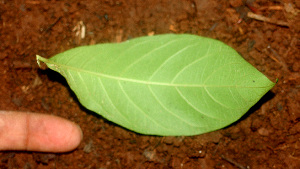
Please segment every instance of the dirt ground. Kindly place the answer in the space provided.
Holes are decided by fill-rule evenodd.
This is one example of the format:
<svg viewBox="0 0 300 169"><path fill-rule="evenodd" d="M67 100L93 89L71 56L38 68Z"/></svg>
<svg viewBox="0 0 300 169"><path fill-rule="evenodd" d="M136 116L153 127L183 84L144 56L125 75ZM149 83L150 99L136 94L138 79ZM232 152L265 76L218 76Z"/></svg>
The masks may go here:
<svg viewBox="0 0 300 169"><path fill-rule="evenodd" d="M0 0L0 109L52 114L66 118L79 124L84 134L84 139L80 145L75 151L59 154L31 152L0 152L0 168L22 168L26 169L37 168L89 168L93 169L132 168L226 168L233 169L264 168L293 169L300 168L300 85L299 38L300 22L299 15L300 1L286 0L149 0L142 1L136 0L91 0L87 1L71 0ZM135 37L164 33L189 33L209 37L220 40L233 47L249 62L273 81L279 80L275 87L269 92L239 121L221 130L201 135L189 137L164 137L140 135L122 128L106 120L81 106L76 97L69 88L65 80L58 74L48 69L43 70L38 67L35 56L37 54L48 58L58 53L77 46L109 42L120 42ZM255 16L247 16L251 11ZM266 18L254 18L257 16Z"/></svg>

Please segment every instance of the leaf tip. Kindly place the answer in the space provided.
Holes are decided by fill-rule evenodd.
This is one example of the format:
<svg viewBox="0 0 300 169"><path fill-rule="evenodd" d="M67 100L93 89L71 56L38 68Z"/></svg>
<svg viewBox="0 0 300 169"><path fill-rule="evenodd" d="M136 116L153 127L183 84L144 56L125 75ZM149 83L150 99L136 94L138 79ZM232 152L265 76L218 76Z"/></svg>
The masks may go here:
<svg viewBox="0 0 300 169"><path fill-rule="evenodd" d="M44 69L44 68L41 63L42 62L46 63L47 66L48 60L49 59L44 58L39 55L36 55L36 57L37 63L40 68Z"/></svg>
<svg viewBox="0 0 300 169"><path fill-rule="evenodd" d="M41 56L37 55L36 54L36 58L38 66L41 68L40 61Z"/></svg>

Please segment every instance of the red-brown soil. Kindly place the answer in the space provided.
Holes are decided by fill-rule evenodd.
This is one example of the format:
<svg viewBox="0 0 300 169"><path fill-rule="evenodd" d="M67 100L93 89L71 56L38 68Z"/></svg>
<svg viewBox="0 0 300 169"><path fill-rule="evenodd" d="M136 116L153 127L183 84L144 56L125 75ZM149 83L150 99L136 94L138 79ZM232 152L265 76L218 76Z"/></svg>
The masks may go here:
<svg viewBox="0 0 300 169"><path fill-rule="evenodd" d="M300 5L299 1L287 0L247 0L247 4L241 0L157 0L91 0L87 1L71 0L0 0L0 109L44 113L52 114L66 118L80 125L84 134L84 138L80 146L73 152L58 154L31 152L0 152L0 168L22 168L26 169L35 168L90 168L94 169L105 168L210 168L286 168L293 169L300 168L300 102L299 85L300 79L299 44L299 11ZM66 50L77 46L109 42L120 42L135 37L164 33L189 33L209 37L220 40L233 47L249 62L273 81L278 78L278 82L272 90L239 121L223 129L206 134L189 137L162 137L141 135L127 130L107 121L100 116L87 110L81 106L63 78L58 74L50 70L43 70L38 67L35 57L36 53L47 58ZM270 18L277 23L273 24L246 17L248 11ZM86 30L85 37L80 37L80 32L84 26ZM286 22L286 26L280 25L277 21Z"/></svg>

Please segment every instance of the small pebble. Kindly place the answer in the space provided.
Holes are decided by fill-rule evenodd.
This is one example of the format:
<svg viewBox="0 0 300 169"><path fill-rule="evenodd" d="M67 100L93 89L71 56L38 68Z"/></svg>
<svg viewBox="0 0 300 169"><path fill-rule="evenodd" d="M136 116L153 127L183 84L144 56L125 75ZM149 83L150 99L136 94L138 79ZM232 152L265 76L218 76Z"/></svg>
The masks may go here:
<svg viewBox="0 0 300 169"><path fill-rule="evenodd" d="M260 128L259 130L258 128L258 133L263 136L269 136L269 131L265 128Z"/></svg>

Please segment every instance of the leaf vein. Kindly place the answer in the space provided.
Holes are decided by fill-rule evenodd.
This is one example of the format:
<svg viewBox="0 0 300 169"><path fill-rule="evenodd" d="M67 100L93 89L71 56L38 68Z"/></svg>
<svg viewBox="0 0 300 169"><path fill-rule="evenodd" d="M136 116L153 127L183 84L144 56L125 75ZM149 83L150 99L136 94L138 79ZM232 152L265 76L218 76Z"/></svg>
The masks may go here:
<svg viewBox="0 0 300 169"><path fill-rule="evenodd" d="M136 47L145 43L149 43L147 42L151 41L150 38L149 40L145 40L145 41L133 44L133 45L126 49L122 51L123 52L119 54L114 60L114 61L107 65L106 66L104 69L105 70L112 65L116 63L115 62L119 61L119 58L123 57L123 53L124 53L131 50L132 48L136 48ZM128 42L122 42L125 43L129 43L130 40L126 41Z"/></svg>
<svg viewBox="0 0 300 169"><path fill-rule="evenodd" d="M208 53L210 49L211 45L209 45L209 47L205 55L204 56L197 59L185 66L179 71L178 72L174 77L171 82L172 85L176 79L177 79L179 75L191 66L195 64L208 57L209 56L210 56ZM197 54L198 55L200 51L200 49Z"/></svg>
<svg viewBox="0 0 300 169"><path fill-rule="evenodd" d="M146 117L151 121L159 126L161 126L161 127L166 129L169 130L169 129L165 127L152 118L144 111L137 105L135 104L133 100L129 97L127 93L124 89L121 83L119 82L121 81L118 81L119 87L120 85L121 90L126 98L127 98L129 102L141 112L146 116L144 117Z"/></svg>
<svg viewBox="0 0 300 169"><path fill-rule="evenodd" d="M150 55L156 51L157 51L164 48L166 46L177 41L177 39L172 41L171 41L163 45L157 47L153 49L147 53L146 53L141 56L136 60L125 68L120 75L122 75L126 73L131 67L135 65L146 57Z"/></svg>
<svg viewBox="0 0 300 169"><path fill-rule="evenodd" d="M203 114L203 115L208 117L211 118L219 120L219 119L213 116L206 114L208 113L203 113L203 111L201 111L192 104L182 93L176 86L175 88L178 93L188 105L201 114Z"/></svg>
<svg viewBox="0 0 300 169"><path fill-rule="evenodd" d="M103 73L99 73L88 70L80 69L78 68L65 65L59 64L58 63L49 61L49 64L54 64L64 69L68 69L85 73L91 74L99 77L106 78L119 81L123 81L135 83L150 85L168 86L177 87L208 87L219 88L217 87L226 88L265 88L270 86L255 86L257 87L247 86L229 85L213 85L195 84L172 83L158 82L153 82L135 79L121 77L109 75Z"/></svg>
<svg viewBox="0 0 300 169"><path fill-rule="evenodd" d="M150 80L154 77L155 73L156 75L158 71L159 72L160 69L166 64L167 64L168 61L172 59L174 58L172 57L174 57L181 53L187 49L191 47L193 47L197 45L199 44L197 44L195 45L189 45L181 49L172 55L163 62L150 77L148 81L152 81Z"/></svg>
<svg viewBox="0 0 300 169"><path fill-rule="evenodd" d="M130 124L130 120L120 112L116 106L115 106L107 92L107 91L104 85L103 84L102 80L99 78L98 79L98 80L104 92L104 93L106 96L108 100L113 107L115 109L118 114L120 114L120 116L122 116L125 121L127 121L128 124Z"/></svg>
<svg viewBox="0 0 300 169"><path fill-rule="evenodd" d="M212 99L217 103L223 107L227 108L225 109L230 109L230 108L223 104L214 97L213 96L207 89L205 86L204 88L206 92L211 98Z"/></svg>
<svg viewBox="0 0 300 169"><path fill-rule="evenodd" d="M178 119L183 122L190 126L198 128L206 127L204 126L198 126L191 123L190 123L174 113L170 110L164 105L153 91L151 87L149 85L148 87L149 89L151 94L152 94L155 99L163 108L164 109L170 114Z"/></svg>
<svg viewBox="0 0 300 169"><path fill-rule="evenodd" d="M92 97L95 95L92 95L89 89L86 85L86 84L81 75L82 74L77 73L77 74L79 77L79 78L82 82L83 86L85 86L86 92L83 93L88 93L88 100L92 101L93 103L99 107L100 111L104 112L102 113L107 113L107 111L104 111L103 107L96 101L90 97Z"/></svg>

